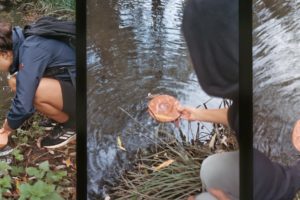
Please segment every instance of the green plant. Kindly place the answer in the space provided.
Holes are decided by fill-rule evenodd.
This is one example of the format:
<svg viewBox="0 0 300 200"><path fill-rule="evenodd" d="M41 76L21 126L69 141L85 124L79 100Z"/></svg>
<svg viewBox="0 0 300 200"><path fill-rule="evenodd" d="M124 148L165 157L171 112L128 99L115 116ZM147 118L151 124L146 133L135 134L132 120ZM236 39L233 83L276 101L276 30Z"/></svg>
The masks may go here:
<svg viewBox="0 0 300 200"><path fill-rule="evenodd" d="M57 192L54 185L46 183L40 180L39 180L33 184L26 183L19 186L20 194L19 200L25 200L29 199L34 200L50 200L48 199L55 200L63 200L63 199Z"/></svg>
<svg viewBox="0 0 300 200"><path fill-rule="evenodd" d="M12 168L5 162L0 162L0 172L1 176L0 181L0 197L1 197L2 197L3 193L7 192L12 187L11 184L11 177L9 175L9 170ZM1 198L0 199L3 199Z"/></svg>
<svg viewBox="0 0 300 200"><path fill-rule="evenodd" d="M68 174L64 171L51 171L50 168L49 163L48 161L44 161L37 166L39 167L29 167L25 170L28 176L38 180L36 182L28 183L24 183L19 186L20 194L20 200L29 198L30 199L37 199L42 200L51 199L56 200L63 199L58 193L55 188L56 188L56 186L52 184L59 181Z"/></svg>
<svg viewBox="0 0 300 200"><path fill-rule="evenodd" d="M45 131L39 125L39 121L43 119L43 116L37 114L32 117L32 123L29 123L26 130L22 129L19 129L12 134L12 139L10 145L15 148L9 156L12 161L12 163L8 165L5 161L9 157L6 157L0 161L0 200L25 199L53 200L68 199L74 199L75 195L73 191L75 190L75 168L64 167L65 158L70 156L69 153L75 151L75 146L72 147L68 146L67 151L50 151L36 147L36 142L38 138L44 135ZM54 170L51 166L60 166Z"/></svg>
<svg viewBox="0 0 300 200"><path fill-rule="evenodd" d="M21 150L18 149L14 149L12 153L12 154L15 158L17 161L22 161L24 158L23 153L22 155Z"/></svg>
<svg viewBox="0 0 300 200"><path fill-rule="evenodd" d="M68 172L59 170L57 171L51 170L48 161L45 161L41 163L36 167L28 167L26 168L18 166L10 166L4 162L0 162L0 200L2 199L3 194L9 191L12 187L12 177L23 175L27 175L29 177L28 181L15 186L18 187L20 196L19 199L24 200L30 199L31 200L61 200L63 199L60 195L55 184L62 180L66 176ZM21 151L17 150L13 153L15 157L20 157L20 152ZM17 159L21 161L21 158Z"/></svg>
<svg viewBox="0 0 300 200"><path fill-rule="evenodd" d="M76 5L75 0L39 0L31 1L33 0L28 0L20 4L19 10L23 10L34 11L40 15L54 15L60 18L69 18L73 19L75 15L75 11Z"/></svg>

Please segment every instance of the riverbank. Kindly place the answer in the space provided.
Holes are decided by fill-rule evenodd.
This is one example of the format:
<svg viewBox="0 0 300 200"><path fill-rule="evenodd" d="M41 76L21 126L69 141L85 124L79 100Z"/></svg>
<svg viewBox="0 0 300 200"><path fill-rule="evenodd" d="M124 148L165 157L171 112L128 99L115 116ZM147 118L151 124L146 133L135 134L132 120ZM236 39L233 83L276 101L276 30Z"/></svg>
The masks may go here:
<svg viewBox="0 0 300 200"><path fill-rule="evenodd" d="M160 142L146 150L140 150L137 161L134 165L133 169L126 171L120 178L120 182L116 185L108 186L106 199L110 198L115 200L128 199L162 199L166 200L173 199L187 199L190 195L194 195L202 191L202 187L199 175L201 164L204 159L210 155L226 151L233 151L238 149L238 145L233 132L224 126L215 124L211 133L205 140L201 140L195 135L194 139L188 141L184 138L180 141L172 134L162 129L158 130L156 139Z"/></svg>
<svg viewBox="0 0 300 200"><path fill-rule="evenodd" d="M13 1L0 2L1 16L2 19L10 20L14 25L22 26L26 24L30 23L42 16L49 15L54 16L60 19L64 19L73 20L75 19L75 0L31 0L11 0Z"/></svg>
<svg viewBox="0 0 300 200"><path fill-rule="evenodd" d="M137 157L138 157L132 169L125 171L121 176L118 183L106 187L106 193L104 199L109 200L135 199L154 200L158 199L165 200L186 200L190 196L198 194L202 192L202 184L199 175L201 165L204 159L213 154L218 153L238 150L238 144L234 133L229 129L221 125L214 124L214 128L209 138L203 141L197 140L193 140L190 142L183 140L184 142L178 140L174 135L160 129L157 134L158 143L149 149L139 150ZM295 200L300 200L300 190L294 199ZM120 147L125 151L124 147Z"/></svg>

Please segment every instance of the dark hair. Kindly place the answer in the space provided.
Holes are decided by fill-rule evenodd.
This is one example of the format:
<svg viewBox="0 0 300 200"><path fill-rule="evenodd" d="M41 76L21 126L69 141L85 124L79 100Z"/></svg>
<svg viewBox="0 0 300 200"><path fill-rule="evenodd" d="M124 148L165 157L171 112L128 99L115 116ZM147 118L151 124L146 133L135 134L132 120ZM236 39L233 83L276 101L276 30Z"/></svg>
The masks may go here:
<svg viewBox="0 0 300 200"><path fill-rule="evenodd" d="M13 49L12 40L12 25L9 23L4 22L0 22L0 52L5 52L9 51Z"/></svg>

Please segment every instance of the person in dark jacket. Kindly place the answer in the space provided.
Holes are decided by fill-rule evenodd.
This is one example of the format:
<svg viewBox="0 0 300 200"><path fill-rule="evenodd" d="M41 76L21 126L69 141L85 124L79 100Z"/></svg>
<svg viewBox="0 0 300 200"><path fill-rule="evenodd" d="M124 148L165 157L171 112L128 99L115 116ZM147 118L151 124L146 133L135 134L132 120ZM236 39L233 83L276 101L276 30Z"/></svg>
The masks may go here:
<svg viewBox="0 0 300 200"><path fill-rule="evenodd" d="M224 98L232 100L232 104L229 109L213 110L205 110L183 106L178 108L184 119L221 123L230 126L235 132L239 140L239 134L244 134L239 132L239 77L239 55L238 0L188 0L184 9L183 26L183 31L198 80L204 91L212 96ZM294 166L289 167L281 165L272 161L262 153L255 149L253 150L254 190L254 200L292 200L298 190L300 190L300 161ZM201 166L200 175L202 182L207 191L189 199L204 200L229 200L239 199L239 153L238 152L228 152L217 154L210 156L204 160ZM292 141L296 149L300 151L300 122L297 122L292 135Z"/></svg>
<svg viewBox="0 0 300 200"><path fill-rule="evenodd" d="M75 50L65 42L34 35L25 38L21 27L12 27L10 23L0 22L0 70L3 72L8 72L8 84L15 93L12 103L4 123L0 131L0 147L7 145L8 137L12 131L17 129L37 111L43 114L47 117L52 120L52 123L48 123L47 128L52 128L51 132L40 141L41 147L56 148L64 145L76 138L75 125L75 102L76 98L75 81L76 75Z"/></svg>

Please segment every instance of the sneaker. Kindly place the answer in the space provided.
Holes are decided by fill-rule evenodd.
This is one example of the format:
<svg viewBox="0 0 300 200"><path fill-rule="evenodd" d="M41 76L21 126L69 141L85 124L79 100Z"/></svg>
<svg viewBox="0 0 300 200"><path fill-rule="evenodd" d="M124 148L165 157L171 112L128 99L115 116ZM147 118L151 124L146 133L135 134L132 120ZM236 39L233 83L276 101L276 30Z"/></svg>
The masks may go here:
<svg viewBox="0 0 300 200"><path fill-rule="evenodd" d="M4 162L8 164L10 164L11 163L13 158L12 157L12 153L14 149L11 147L7 145L8 146L3 147L5 148L0 149L0 162Z"/></svg>
<svg viewBox="0 0 300 200"><path fill-rule="evenodd" d="M63 127L59 125L58 125L54 127L50 134L42 138L40 142L40 147L43 147L51 149L58 148L64 146L70 142L76 139L76 131L75 133L74 129L63 129Z"/></svg>
<svg viewBox="0 0 300 200"><path fill-rule="evenodd" d="M39 122L38 126L39 124L39 126L44 128L44 130L48 131L53 130L53 129L57 124L58 123L53 120L48 118L46 119L45 119Z"/></svg>

